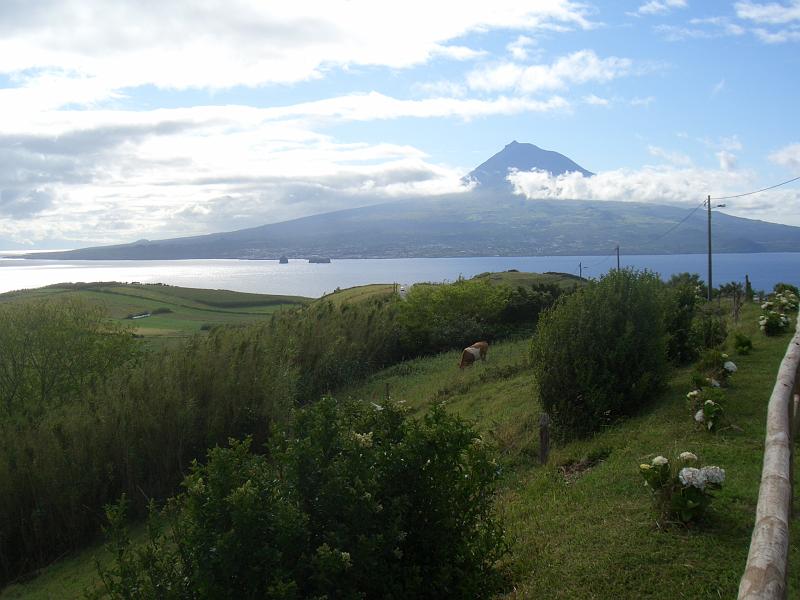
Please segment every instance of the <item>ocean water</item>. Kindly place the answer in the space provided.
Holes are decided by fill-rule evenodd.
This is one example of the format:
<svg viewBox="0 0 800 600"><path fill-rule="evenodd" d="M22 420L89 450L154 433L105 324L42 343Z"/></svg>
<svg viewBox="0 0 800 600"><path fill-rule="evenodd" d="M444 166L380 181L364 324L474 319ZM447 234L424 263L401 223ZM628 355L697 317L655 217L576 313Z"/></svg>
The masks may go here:
<svg viewBox="0 0 800 600"><path fill-rule="evenodd" d="M585 277L598 277L616 266L616 257L540 256L532 257L409 258L405 259L358 259L334 260L329 264L310 264L302 260L293 260L282 266L275 261L225 260L106 261L61 261L9 258L0 258L0 292L39 287L55 283L107 281L162 283L187 287L227 289L245 292L284 294L318 297L339 287L343 288L372 283L402 283L453 281L460 276L468 278L481 272L513 269L538 272L555 271L578 274L579 262ZM755 290L770 290L777 281L800 284L800 253L760 253L756 254L718 254L713 257L713 283L743 281L747 273ZM665 278L677 272L697 272L706 280L707 258L704 254L679 255L634 255L621 257L621 266L653 270Z"/></svg>

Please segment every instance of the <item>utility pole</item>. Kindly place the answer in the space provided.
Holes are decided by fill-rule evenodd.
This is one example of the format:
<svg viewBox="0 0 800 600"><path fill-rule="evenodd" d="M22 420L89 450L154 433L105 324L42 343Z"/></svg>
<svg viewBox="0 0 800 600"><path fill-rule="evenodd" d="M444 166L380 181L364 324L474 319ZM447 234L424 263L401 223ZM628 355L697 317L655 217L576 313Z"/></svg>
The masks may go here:
<svg viewBox="0 0 800 600"><path fill-rule="evenodd" d="M616 247L617 271L618 270L619 272L620 268L620 249L618 244Z"/></svg>
<svg viewBox="0 0 800 600"><path fill-rule="evenodd" d="M707 284L708 288L707 293L707 298L708 302L711 302L712 296L712 247L711 224L711 196L707 195L707 224L708 246L708 280Z"/></svg>
<svg viewBox="0 0 800 600"><path fill-rule="evenodd" d="M579 278L582 279L582 264L583 263L579 262Z"/></svg>
<svg viewBox="0 0 800 600"><path fill-rule="evenodd" d="M712 250L711 227L711 196L708 194L706 204L707 204L708 226L708 289L707 298L710 303L712 297L712 289L713 285L712 280ZM725 207L725 204L718 204L714 207Z"/></svg>

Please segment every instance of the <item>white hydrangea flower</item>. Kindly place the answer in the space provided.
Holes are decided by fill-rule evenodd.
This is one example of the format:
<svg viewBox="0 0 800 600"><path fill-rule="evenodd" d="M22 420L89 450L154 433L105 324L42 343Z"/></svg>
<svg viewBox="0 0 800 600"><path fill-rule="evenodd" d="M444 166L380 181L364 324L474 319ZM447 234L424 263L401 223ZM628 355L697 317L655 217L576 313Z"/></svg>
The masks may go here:
<svg viewBox="0 0 800 600"><path fill-rule="evenodd" d="M725 470L716 466L706 466L699 470L705 482L720 485L725 481Z"/></svg>
<svg viewBox="0 0 800 600"><path fill-rule="evenodd" d="M700 394L699 390L694 390L687 393L686 397L691 400L692 399L696 398Z"/></svg>
<svg viewBox="0 0 800 600"><path fill-rule="evenodd" d="M680 454L679 457L682 461L696 461L699 459L698 458L695 454L691 452L685 451Z"/></svg>
<svg viewBox="0 0 800 600"><path fill-rule="evenodd" d="M668 459L662 456L656 456L652 461L652 465L656 466L660 466L664 465L668 463Z"/></svg>
<svg viewBox="0 0 800 600"><path fill-rule="evenodd" d="M709 399L704 402L705 405L712 405L712 406L716 404L714 401Z"/></svg>
<svg viewBox="0 0 800 600"><path fill-rule="evenodd" d="M681 483L685 486L691 486L701 490L703 490L706 482L702 471L696 468L690 467L684 467L679 473L678 477Z"/></svg>
<svg viewBox="0 0 800 600"><path fill-rule="evenodd" d="M702 408L696 412L694 418L694 420L698 423L703 423L705 419L704 418L704 413Z"/></svg>
<svg viewBox="0 0 800 600"><path fill-rule="evenodd" d="M737 370L737 366L731 361L726 361L724 364L724 369L730 373L735 373Z"/></svg>
<svg viewBox="0 0 800 600"><path fill-rule="evenodd" d="M373 432L371 431L364 434L354 432L353 436L355 440L360 446L365 447L371 447L373 443Z"/></svg>
<svg viewBox="0 0 800 600"><path fill-rule="evenodd" d="M710 385L717 388L721 387L721 386L720 382L713 378L711 378L710 381Z"/></svg>

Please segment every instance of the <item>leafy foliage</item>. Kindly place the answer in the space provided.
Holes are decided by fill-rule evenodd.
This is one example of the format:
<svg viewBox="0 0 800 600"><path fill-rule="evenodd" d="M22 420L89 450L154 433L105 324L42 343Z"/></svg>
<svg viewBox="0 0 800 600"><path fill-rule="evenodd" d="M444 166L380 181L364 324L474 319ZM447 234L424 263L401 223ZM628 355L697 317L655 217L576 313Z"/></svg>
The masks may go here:
<svg viewBox="0 0 800 600"><path fill-rule="evenodd" d="M746 335L740 332L735 332L734 337L734 347L738 354L742 355L746 355L750 353L753 348L753 344L751 339Z"/></svg>
<svg viewBox="0 0 800 600"><path fill-rule="evenodd" d="M649 399L664 383L667 366L663 284L654 273L629 270L612 271L598 282L592 282L542 314L532 346L532 357L541 404L553 418L559 437L566 438L587 435L615 419L632 413Z"/></svg>
<svg viewBox="0 0 800 600"><path fill-rule="evenodd" d="M468 425L437 407L421 421L407 419L402 409L390 404L380 410L327 398L299 414L293 435L275 442L270 456L252 454L249 441L231 443L231 448L210 450L206 466L195 463L184 483L185 492L173 499L164 515L169 525L169 536L157 526L151 527L149 544L134 550L121 530L119 507L109 510L117 558L114 568L103 573L106 596L113 598L151 598L168 589L170 598L485 598L496 592L502 580L494 565L506 550L501 527L492 518L491 505L498 474L489 449ZM151 523L159 524L159 515L151 515Z"/></svg>
<svg viewBox="0 0 800 600"><path fill-rule="evenodd" d="M692 324L691 336L694 346L700 350L718 348L724 343L727 337L727 322L723 310L718 306L712 303L706 303L700 307L696 314Z"/></svg>
<svg viewBox="0 0 800 600"><path fill-rule="evenodd" d="M672 462L662 456L655 457L650 464L644 463L639 466L639 471L660 511L662 518L674 518L685 524L700 519L713 500L712 490L720 489L725 479L725 471L716 466L696 467L698 459L693 453L683 452L678 459Z"/></svg>

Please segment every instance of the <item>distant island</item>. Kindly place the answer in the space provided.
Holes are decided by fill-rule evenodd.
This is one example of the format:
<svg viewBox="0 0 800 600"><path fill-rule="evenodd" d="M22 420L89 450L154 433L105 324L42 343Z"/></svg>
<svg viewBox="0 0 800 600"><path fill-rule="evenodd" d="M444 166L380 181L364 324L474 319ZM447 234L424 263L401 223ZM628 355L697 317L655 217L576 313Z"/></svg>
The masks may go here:
<svg viewBox="0 0 800 600"><path fill-rule="evenodd" d="M465 176L474 187L468 192L443 196L405 198L388 203L316 215L237 231L163 240L142 240L129 244L30 254L25 257L45 259L94 260L200 259L209 258L286 260L289 255L310 257L308 262L327 262L331 259L490 256L607 255L619 244L626 254L687 254L707 251L707 216L701 210L687 218L687 207L618 201L558 200L537 200L515 195L506 177L510 169L528 170L536 168L556 174L578 171L589 177L593 174L561 154L514 141ZM714 251L719 253L800 252L800 228L717 213L713 217ZM680 221L682 226L670 231Z"/></svg>

